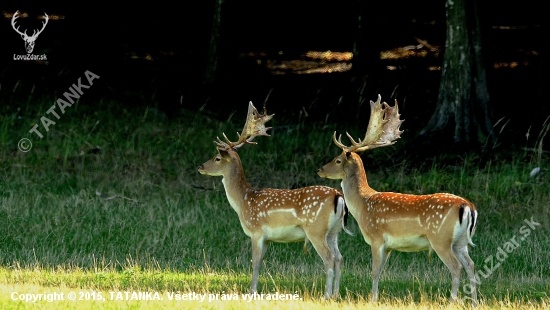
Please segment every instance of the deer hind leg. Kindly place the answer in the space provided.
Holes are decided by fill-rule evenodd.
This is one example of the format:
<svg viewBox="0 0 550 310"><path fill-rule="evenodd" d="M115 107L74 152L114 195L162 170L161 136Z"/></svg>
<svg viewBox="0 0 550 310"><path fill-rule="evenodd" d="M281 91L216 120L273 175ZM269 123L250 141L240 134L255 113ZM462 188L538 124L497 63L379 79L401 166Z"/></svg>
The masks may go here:
<svg viewBox="0 0 550 310"><path fill-rule="evenodd" d="M462 245L460 246L453 246L453 251L459 261L466 271L468 278L470 282L470 292L472 300L472 305L475 306L477 302L477 298L474 262L470 257L468 251L468 245Z"/></svg>
<svg viewBox="0 0 550 310"><path fill-rule="evenodd" d="M334 271L333 294L333 298L337 298L339 294L339 289L341 274L341 267L343 258L339 250L338 245L338 231L334 232L330 232L327 237L327 242L333 256L334 262Z"/></svg>
<svg viewBox="0 0 550 310"><path fill-rule="evenodd" d="M378 298L378 285L381 274L384 267L391 252L387 250L384 244L378 245L376 247L374 243L371 247L372 253L372 274L373 278L372 287L372 302L377 302Z"/></svg>
<svg viewBox="0 0 550 310"><path fill-rule="evenodd" d="M265 241L264 237L263 236L256 238L252 238L252 260L253 270L251 288L251 294L256 293L257 289L258 280L260 265L261 267L261 262L266 252L269 243Z"/></svg>
<svg viewBox="0 0 550 310"><path fill-rule="evenodd" d="M334 202L334 213L331 218L330 222L329 229L327 236L327 242L330 249L333 255L334 261L334 271L333 294L334 298L338 298L339 294L339 290L341 275L341 269L343 258L339 250L338 245L338 238L340 233L345 227L347 212L344 198L341 196L336 196Z"/></svg>
<svg viewBox="0 0 550 310"><path fill-rule="evenodd" d="M309 241L310 240L306 237L304 241L304 243L303 250L306 255L309 255L308 246L307 248Z"/></svg>
<svg viewBox="0 0 550 310"><path fill-rule="evenodd" d="M327 241L328 235L309 234L306 231L307 236L310 240L313 246L319 255L322 259L325 267L326 276L325 297L326 299L330 299L332 295L333 288L333 284L335 268L335 258L334 254L331 249L331 247Z"/></svg>
<svg viewBox="0 0 550 310"><path fill-rule="evenodd" d="M452 244L443 244L443 245L431 243L433 249L450 271L452 276L452 288L450 301L454 301L457 297L461 271L462 266L452 250Z"/></svg>

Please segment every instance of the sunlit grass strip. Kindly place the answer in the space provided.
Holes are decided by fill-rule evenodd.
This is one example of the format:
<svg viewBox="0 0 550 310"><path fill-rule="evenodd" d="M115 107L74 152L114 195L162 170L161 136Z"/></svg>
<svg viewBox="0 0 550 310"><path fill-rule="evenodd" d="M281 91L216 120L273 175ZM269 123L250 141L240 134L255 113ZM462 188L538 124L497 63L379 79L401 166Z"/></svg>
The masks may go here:
<svg viewBox="0 0 550 310"><path fill-rule="evenodd" d="M436 309L443 307L454 309L469 308L469 302L466 306L459 301L451 305L448 300L448 292L421 282L413 278L410 283L387 281L382 287L381 301L376 304L370 304L367 290L352 291L348 288L358 288L348 281L342 298L335 301L325 301L320 290L314 285L296 286L292 292L279 287L269 289L264 285L260 290L262 297L251 298L248 291L249 278L247 274L230 271L216 271L209 269L198 269L191 272L179 272L155 269L145 270L135 267L120 271L109 270L100 272L83 270L78 268L68 269L59 268L52 270L38 268L12 269L0 268L0 309L39 307L75 309L81 307L102 307L108 309L120 307L129 308L170 307L232 309L253 306L267 309L276 306L294 309L307 309L313 306L341 309L378 308L419 309ZM550 297L543 292L518 293L514 287L507 287L509 283L500 281L496 285L504 294L500 296L482 294L487 290L483 285L480 296L480 309L491 308L526 309L544 309L549 303ZM288 275L277 274L267 275L276 283L283 283ZM286 294L285 300L268 300L268 294ZM42 300L25 302L19 299L25 299L25 295L39 296ZM310 275L301 274L297 280L303 284ZM53 294L64 297L51 301L44 300L48 298L52 299ZM392 292L404 289L403 293L396 297ZM365 276L360 282L371 280ZM73 296L74 301L69 301L69 296ZM530 287L536 286L524 282ZM294 299L288 300L292 294Z"/></svg>
<svg viewBox="0 0 550 310"><path fill-rule="evenodd" d="M5 309L389 309L469 309L470 306L459 301L451 304L444 298L434 301L423 300L419 302L415 302L412 294L402 299L388 298L383 298L377 303L372 303L362 298L358 300L349 298L327 301L321 298L312 298L306 297L301 300L248 300L241 298L242 294L226 294L237 296L237 300L208 299L208 297L203 299L195 298L195 300L175 298L176 294L194 296L192 292L155 291L157 298L150 300L132 300L132 291L122 291L122 299L117 291L107 291L88 289L76 289L63 286L55 287L50 287L28 284L16 284L14 285L1 285L0 290L0 308ZM482 301L477 309L547 309L550 305L550 299L546 298L537 303L512 301L511 299ZM31 301L13 300L21 298L18 292L23 292L40 296L51 295L55 292L59 296L63 296L62 300L49 300ZM197 294L213 294L207 291L203 291Z"/></svg>

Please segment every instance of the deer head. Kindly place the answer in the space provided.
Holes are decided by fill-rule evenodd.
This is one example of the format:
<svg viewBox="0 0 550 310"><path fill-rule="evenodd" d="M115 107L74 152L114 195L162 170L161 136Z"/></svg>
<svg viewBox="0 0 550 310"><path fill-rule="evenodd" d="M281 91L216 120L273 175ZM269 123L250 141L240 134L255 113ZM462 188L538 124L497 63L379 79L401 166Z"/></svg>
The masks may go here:
<svg viewBox="0 0 550 310"><path fill-rule="evenodd" d="M40 33L43 31L47 24L49 20L49 16L45 13L44 12L45 18L45 22L43 22L43 24L42 29L38 30L34 30L32 36L28 36L26 33L26 29L25 32L23 32L19 31L19 27L16 28L15 21L20 16L15 16L20 13L17 10L13 15L12 17L11 24L14 30L19 34L20 34L25 43L25 48L28 54L32 53L35 45L35 41Z"/></svg>
<svg viewBox="0 0 550 310"><path fill-rule="evenodd" d="M266 109L261 116L251 101L249 104L247 118L242 133L238 133L239 139L235 142L231 142L223 132L223 136L227 142L222 141L218 136L215 142L219 153L212 159L199 167L199 172L202 174L207 174L213 176L222 176L230 171L226 169L240 169L241 166L239 157L236 152L238 148L239 148L246 144L257 144L251 141L257 136L269 136L267 132L271 127L265 127L265 123L271 119L274 115L267 115ZM234 161L237 165L231 165Z"/></svg>
<svg viewBox="0 0 550 310"><path fill-rule="evenodd" d="M334 131L333 140L336 145L343 150L342 154L335 158L325 166L318 170L318 174L322 177L333 179L342 179L347 172L346 167L351 167L355 166L361 162L359 155L357 153L381 147L393 145L400 136L403 131L398 130L403 121L399 119L400 115L398 109L397 100L393 108L386 103L381 104L381 97L379 96L376 102L370 101L371 113L369 122L365 136L362 141L360 138L357 143L347 131L346 133L352 144L351 146L345 146L341 141L341 136L337 137Z"/></svg>

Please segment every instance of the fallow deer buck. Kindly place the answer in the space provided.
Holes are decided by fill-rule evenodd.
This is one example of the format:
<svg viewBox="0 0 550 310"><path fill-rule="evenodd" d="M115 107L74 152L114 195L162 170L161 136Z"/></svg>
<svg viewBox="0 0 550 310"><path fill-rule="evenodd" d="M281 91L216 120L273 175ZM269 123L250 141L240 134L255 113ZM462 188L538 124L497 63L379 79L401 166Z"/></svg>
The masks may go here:
<svg viewBox="0 0 550 310"><path fill-rule="evenodd" d="M339 232L344 228L347 217L347 211L342 193L335 189L324 186L312 186L293 190L281 189L257 189L250 186L246 181L240 158L236 150L246 144L256 144L252 139L257 136L269 136L266 131L271 128L266 128L264 124L271 119L273 115L267 115L265 110L261 116L250 101L245 127L237 142L232 142L223 134L226 142L221 141L218 137L216 143L219 154L199 167L198 171L202 174L213 176L223 176L222 180L228 201L237 214L245 234L252 239L252 258L253 270L251 288L252 293L257 292L258 276L262 259L270 242L280 242L285 243L301 241L305 241L304 250L306 249L308 239L324 262L326 276L325 297L338 296L342 258L337 243Z"/></svg>
<svg viewBox="0 0 550 310"><path fill-rule="evenodd" d="M452 285L451 300L456 299L460 280L461 268L465 267L472 289L472 301L474 305L477 298L475 289L474 270L474 263L469 256L468 249L472 242L477 216L476 208L469 200L450 194L442 193L427 195L417 195L386 192L377 192L368 185L366 175L361 158L357 153L394 144L402 132L399 127L403 121L399 119L398 106L391 107L387 104L381 105L379 96L376 103L371 101L371 114L365 138L356 143L348 133L352 146L343 145L340 138L336 139L336 131L333 136L334 143L343 150L342 154L317 171L320 177L332 179L342 179L341 184L349 211L357 221L366 242L371 246L373 282L372 287L372 299L375 303L378 298L378 284L381 273L391 251L413 252L433 249L452 273Z"/></svg>

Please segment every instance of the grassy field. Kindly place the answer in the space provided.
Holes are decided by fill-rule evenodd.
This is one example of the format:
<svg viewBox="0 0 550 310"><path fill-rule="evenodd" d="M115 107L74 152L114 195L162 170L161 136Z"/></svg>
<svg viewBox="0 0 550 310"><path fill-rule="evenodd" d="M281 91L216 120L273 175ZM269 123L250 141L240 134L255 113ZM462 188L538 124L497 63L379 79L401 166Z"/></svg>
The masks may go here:
<svg viewBox="0 0 550 310"><path fill-rule="evenodd" d="M355 222L351 219L350 228L356 236L341 235L340 246L344 259L340 301L323 301L324 274L322 261L311 247L309 256L303 253L301 244L271 244L260 271L259 288L264 300L246 301L251 275L251 246L226 198L220 178L199 175L196 168L216 154L213 140L224 131L232 138L242 125L247 103L236 114L221 120L208 111L187 112L171 120L156 108L136 107L131 110L106 102L99 102L90 107L74 105L46 132L40 122L50 104L16 112L8 106L0 107L0 309L88 308L119 309L221 308L233 309L281 308L288 309L335 308L340 309L377 308L427 309L447 307L451 287L449 271L436 256L430 261L427 253L393 253L380 280L380 303L369 304L371 256L370 247L365 243ZM413 164L406 154L393 158L396 148L385 148L363 155L370 185L377 190L411 193L449 192L466 197L478 206L479 222L470 254L480 274L480 308L543 309L550 307L549 210L550 191L547 158L523 151L508 153L505 160L493 160L481 168L476 154L463 156L458 164L447 164L444 157ZM358 137L363 128L283 119L277 115L269 125L274 127L271 137L257 137L258 145L243 147L240 154L249 183L257 187L289 188L317 184L339 187L339 182L319 178L315 171L339 153L331 140L332 131L348 131ZM18 140L26 137L32 141L32 149L25 153L18 150ZM26 298L53 298L62 294L63 301L21 301ZM27 132L37 122L44 138ZM146 294L163 300L129 300ZM460 298L469 296L462 287L467 283L463 272ZM541 172L532 178L529 174L534 167L542 167ZM470 304L457 302L450 307L467 308ZM267 300L281 297L277 293L294 300ZM200 298L202 293L205 301L180 299ZM520 244L510 248L511 239ZM70 292L77 300L69 300Z"/></svg>

